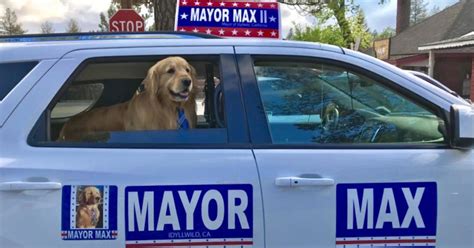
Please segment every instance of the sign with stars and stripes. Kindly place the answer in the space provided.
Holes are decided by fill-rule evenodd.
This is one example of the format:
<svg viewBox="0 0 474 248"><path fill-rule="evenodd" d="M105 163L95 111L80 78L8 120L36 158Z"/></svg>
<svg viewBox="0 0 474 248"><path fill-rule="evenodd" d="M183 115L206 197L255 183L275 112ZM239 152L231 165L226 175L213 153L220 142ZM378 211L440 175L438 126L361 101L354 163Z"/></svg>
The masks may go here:
<svg viewBox="0 0 474 248"><path fill-rule="evenodd" d="M175 31L202 33L226 37L270 38L277 39L281 38L281 18L279 4L275 2L233 2L213 0L178 0L175 23Z"/></svg>
<svg viewBox="0 0 474 248"><path fill-rule="evenodd" d="M117 195L118 193L117 186L107 185L64 185L62 191L61 236L62 240L116 240L118 235L117 222Z"/></svg>

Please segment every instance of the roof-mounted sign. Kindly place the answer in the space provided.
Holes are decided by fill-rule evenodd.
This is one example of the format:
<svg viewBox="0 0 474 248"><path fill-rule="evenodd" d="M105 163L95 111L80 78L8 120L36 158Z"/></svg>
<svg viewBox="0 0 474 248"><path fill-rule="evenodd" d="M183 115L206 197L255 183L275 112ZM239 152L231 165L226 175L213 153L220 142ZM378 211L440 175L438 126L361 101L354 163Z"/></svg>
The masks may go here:
<svg viewBox="0 0 474 248"><path fill-rule="evenodd" d="M226 37L272 38L277 39L281 37L280 13L279 4L275 2L228 2L212 0L179 0L177 6L175 25L175 31L192 32L197 32Z"/></svg>

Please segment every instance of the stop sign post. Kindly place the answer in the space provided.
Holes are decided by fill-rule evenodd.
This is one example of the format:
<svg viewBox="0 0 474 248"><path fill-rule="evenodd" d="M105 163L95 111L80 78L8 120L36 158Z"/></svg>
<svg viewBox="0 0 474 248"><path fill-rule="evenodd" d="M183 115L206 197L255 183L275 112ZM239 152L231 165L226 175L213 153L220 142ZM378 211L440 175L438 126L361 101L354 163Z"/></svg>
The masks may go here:
<svg viewBox="0 0 474 248"><path fill-rule="evenodd" d="M120 9L110 18L109 23L109 28L110 32L145 32L145 24L143 19L135 10L131 9Z"/></svg>

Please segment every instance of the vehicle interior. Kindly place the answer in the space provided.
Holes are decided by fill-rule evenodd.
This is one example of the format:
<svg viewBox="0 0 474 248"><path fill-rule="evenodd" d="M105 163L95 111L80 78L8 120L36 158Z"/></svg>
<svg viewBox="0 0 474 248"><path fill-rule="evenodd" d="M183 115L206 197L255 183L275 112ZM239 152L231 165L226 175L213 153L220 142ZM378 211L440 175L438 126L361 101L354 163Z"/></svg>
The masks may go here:
<svg viewBox="0 0 474 248"><path fill-rule="evenodd" d="M430 110L374 80L347 70L332 66L306 63L273 62L256 62L255 69L259 89L274 144L275 143L441 143L445 141L446 132L443 120ZM71 117L98 107L109 106L130 100L139 88L149 68L162 58L149 58L105 59L90 62L78 70L58 94L56 99L45 113L47 134L46 141L56 141L63 126ZM184 57L197 71L198 79L195 88L196 92L197 130L210 129L218 130L225 128L224 99L218 57L209 57L190 56ZM123 140L127 142L137 138L129 135L139 133L135 132L109 132L119 134L118 142ZM173 131L160 131L169 133Z"/></svg>
<svg viewBox="0 0 474 248"><path fill-rule="evenodd" d="M114 59L91 62L87 64L75 74L69 83L68 82L58 95L57 101L54 102L49 110L49 130L48 140L53 141L57 140L62 127L71 117L81 113L95 108L112 105L125 102L131 99L138 90L150 67L162 58L142 58L132 59L118 60ZM220 128L225 128L225 118L223 108L223 99L222 86L220 86L220 75L218 59L211 57L198 57L194 56L186 57L182 56L196 69L197 75L197 83L193 86L196 91L197 129Z"/></svg>
<svg viewBox="0 0 474 248"><path fill-rule="evenodd" d="M273 142L278 143L398 143L439 143L445 140L445 130L444 121L429 110L404 96L367 77L337 67L298 63L292 64L276 62L256 62L255 67L261 96L271 131Z"/></svg>

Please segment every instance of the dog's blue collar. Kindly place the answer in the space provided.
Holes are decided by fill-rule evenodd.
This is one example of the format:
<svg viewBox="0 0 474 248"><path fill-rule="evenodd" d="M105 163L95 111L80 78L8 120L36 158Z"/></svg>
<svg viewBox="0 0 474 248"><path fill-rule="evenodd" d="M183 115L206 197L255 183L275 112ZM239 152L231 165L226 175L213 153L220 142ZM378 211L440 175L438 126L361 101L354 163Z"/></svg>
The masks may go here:
<svg viewBox="0 0 474 248"><path fill-rule="evenodd" d="M178 108L177 110L178 114L177 121L177 125L178 129L189 129L189 123L187 119L186 118L185 112L183 108Z"/></svg>

